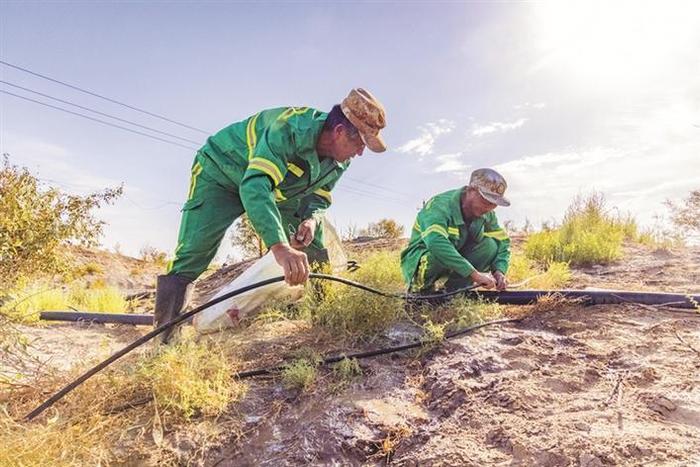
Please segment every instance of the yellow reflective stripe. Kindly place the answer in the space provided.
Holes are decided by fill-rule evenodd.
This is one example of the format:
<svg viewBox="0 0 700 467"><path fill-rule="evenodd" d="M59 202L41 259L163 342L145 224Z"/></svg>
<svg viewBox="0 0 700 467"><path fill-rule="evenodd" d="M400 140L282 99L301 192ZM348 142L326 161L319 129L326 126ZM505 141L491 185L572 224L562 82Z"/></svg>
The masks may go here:
<svg viewBox="0 0 700 467"><path fill-rule="evenodd" d="M311 108L305 107L296 108L294 107L290 107L290 108L284 111L278 118L280 120L287 120L294 115L300 115L307 112Z"/></svg>
<svg viewBox="0 0 700 467"><path fill-rule="evenodd" d="M187 200L190 200L193 196L196 185L198 175L202 172L202 166L197 161L192 169L192 174L189 187Z"/></svg>
<svg viewBox="0 0 700 467"><path fill-rule="evenodd" d="M253 157L250 161L248 165L248 169L255 169L261 171L265 173L271 177L273 181L275 186L279 184L283 179L282 173L278 167L272 162L266 159L258 157Z"/></svg>
<svg viewBox="0 0 700 467"><path fill-rule="evenodd" d="M421 231L420 225L419 225L417 221L416 221L413 226L413 230L414 229L418 232L420 233Z"/></svg>
<svg viewBox="0 0 700 467"><path fill-rule="evenodd" d="M443 236L447 238L448 238L448 234L444 227L441 226L437 224L434 224L425 229L421 235L422 238L425 238L428 234L433 233L435 233Z"/></svg>
<svg viewBox="0 0 700 467"><path fill-rule="evenodd" d="M177 255L179 250L180 250L183 245L184 244L180 242L177 246L174 253L174 257L167 263L166 270L166 274L170 272L171 272L172 268L173 268L175 259L177 259Z"/></svg>
<svg viewBox="0 0 700 467"><path fill-rule="evenodd" d="M279 202L284 201L287 199L282 193L279 189L275 189L274 192L276 200L277 201Z"/></svg>
<svg viewBox="0 0 700 467"><path fill-rule="evenodd" d="M257 138L255 130L256 128L256 123L259 113L249 119L246 130L246 139L248 150L248 160L252 159L253 155L254 149L257 143Z"/></svg>
<svg viewBox="0 0 700 467"><path fill-rule="evenodd" d="M448 230L448 234L453 235L459 236L459 229L455 227L448 227L447 232Z"/></svg>
<svg viewBox="0 0 700 467"><path fill-rule="evenodd" d="M296 164L290 163L287 166L289 171L290 171L295 175L298 177L302 177L304 173L303 169L302 169L298 166Z"/></svg>
<svg viewBox="0 0 700 467"><path fill-rule="evenodd" d="M332 203L332 196L330 192L319 188L313 192L324 198L330 203Z"/></svg>
<svg viewBox="0 0 700 467"><path fill-rule="evenodd" d="M502 241L510 239L509 238L509 237L504 229L499 229L499 230L488 232L483 232L486 237L494 238L496 240Z"/></svg>

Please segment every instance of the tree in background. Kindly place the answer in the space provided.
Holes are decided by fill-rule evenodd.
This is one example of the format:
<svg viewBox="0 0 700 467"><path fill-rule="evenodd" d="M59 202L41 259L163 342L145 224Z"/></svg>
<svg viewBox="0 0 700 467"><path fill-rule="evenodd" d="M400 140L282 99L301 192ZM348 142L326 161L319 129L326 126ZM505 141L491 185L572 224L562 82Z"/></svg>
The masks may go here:
<svg viewBox="0 0 700 467"><path fill-rule="evenodd" d="M680 205L668 200L664 203L671 211L671 221L677 226L686 230L683 236L695 234L696 235L700 234L700 190L695 190L690 192L689 196Z"/></svg>
<svg viewBox="0 0 700 467"><path fill-rule="evenodd" d="M361 235L371 237L393 239L401 238L404 232L404 227L392 219L388 219L384 218L375 223L370 223L366 229L362 229L360 233Z"/></svg>
<svg viewBox="0 0 700 467"><path fill-rule="evenodd" d="M266 250L266 248L262 240L255 231L250 222L246 214L244 214L238 219L234 225L231 236L232 246L240 248L245 259L262 257Z"/></svg>
<svg viewBox="0 0 700 467"><path fill-rule="evenodd" d="M23 280L30 280L38 276L62 272L70 265L65 246L69 245L96 246L105 224L93 216L92 211L104 204L109 204L122 194L123 187L107 189L84 196L72 195L63 192L56 188L42 186L39 180L26 169L10 164L8 155L4 153L0 173L0 294L9 292Z"/></svg>

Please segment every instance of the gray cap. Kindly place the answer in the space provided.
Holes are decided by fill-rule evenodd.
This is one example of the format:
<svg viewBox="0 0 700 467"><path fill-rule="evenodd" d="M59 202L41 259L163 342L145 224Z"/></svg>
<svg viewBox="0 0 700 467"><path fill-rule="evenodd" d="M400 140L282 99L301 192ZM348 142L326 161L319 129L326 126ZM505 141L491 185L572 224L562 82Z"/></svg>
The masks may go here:
<svg viewBox="0 0 700 467"><path fill-rule="evenodd" d="M506 181L499 173L492 169L486 168L481 168L473 171L470 178L469 186L478 190L479 193L488 201L500 206L510 206L510 201L503 196L507 187Z"/></svg>

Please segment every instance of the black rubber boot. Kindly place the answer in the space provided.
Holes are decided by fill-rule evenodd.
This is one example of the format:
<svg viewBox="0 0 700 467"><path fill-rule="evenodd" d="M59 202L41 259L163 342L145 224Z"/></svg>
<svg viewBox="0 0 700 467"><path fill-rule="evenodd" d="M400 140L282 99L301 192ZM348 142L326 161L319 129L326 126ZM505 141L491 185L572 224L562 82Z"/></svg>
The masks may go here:
<svg viewBox="0 0 700 467"><path fill-rule="evenodd" d="M188 278L176 275L160 275L157 279L156 297L155 304L155 317L154 324L156 328L163 324L172 320L179 316L186 307L191 297L193 286L192 281ZM162 333L159 337L162 343L168 343L174 332L174 328L170 328Z"/></svg>

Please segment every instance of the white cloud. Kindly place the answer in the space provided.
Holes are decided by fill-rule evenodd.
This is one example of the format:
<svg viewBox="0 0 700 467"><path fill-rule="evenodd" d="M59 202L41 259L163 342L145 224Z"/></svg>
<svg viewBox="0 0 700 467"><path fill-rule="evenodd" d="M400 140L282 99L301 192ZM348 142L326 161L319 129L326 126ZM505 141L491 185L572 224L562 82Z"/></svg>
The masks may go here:
<svg viewBox="0 0 700 467"><path fill-rule="evenodd" d="M525 110L529 109L540 110L544 109L546 107L546 103L544 102L539 102L535 103L525 102L526 103L518 104L514 105L513 108L517 110Z"/></svg>
<svg viewBox="0 0 700 467"><path fill-rule="evenodd" d="M455 127L455 122L445 119L440 119L436 122L429 122L419 128L420 132L419 136L410 140L396 149L401 153L408 153L417 154L422 157L427 155L432 154L437 137L449 133L453 131Z"/></svg>
<svg viewBox="0 0 700 467"><path fill-rule="evenodd" d="M472 128L472 135L479 137L488 134L498 132L505 132L513 130L523 126L527 120L526 118L522 118L512 122L493 122L483 125L475 124Z"/></svg>
<svg viewBox="0 0 700 467"><path fill-rule="evenodd" d="M440 155L435 158L439 163L434 169L433 171L437 173L445 172L456 173L462 175L472 166L464 163L461 159L462 153L454 153L452 154L446 154Z"/></svg>

